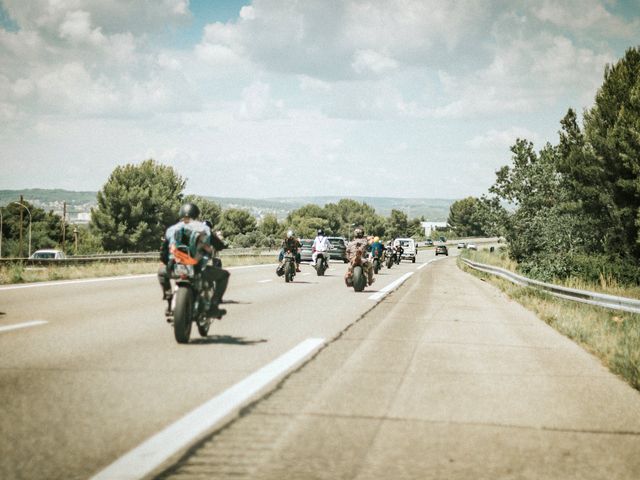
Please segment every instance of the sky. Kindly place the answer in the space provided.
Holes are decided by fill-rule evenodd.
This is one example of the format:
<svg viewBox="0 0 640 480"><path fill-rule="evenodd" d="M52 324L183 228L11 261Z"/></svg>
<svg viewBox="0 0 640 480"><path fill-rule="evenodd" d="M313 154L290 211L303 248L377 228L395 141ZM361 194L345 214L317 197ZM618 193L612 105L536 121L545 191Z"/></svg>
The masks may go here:
<svg viewBox="0 0 640 480"><path fill-rule="evenodd" d="M258 198L319 195L451 198L483 195L494 182L496 169L511 162L510 147L518 137L530 139L539 150L546 142L557 143L559 123L569 107L581 113L592 105L606 65L617 62L627 48L640 45L640 0L507 0L501 1L367 0L0 0L0 189L49 188L98 191L116 166L151 159L172 167L187 180L186 192L210 196Z"/></svg>

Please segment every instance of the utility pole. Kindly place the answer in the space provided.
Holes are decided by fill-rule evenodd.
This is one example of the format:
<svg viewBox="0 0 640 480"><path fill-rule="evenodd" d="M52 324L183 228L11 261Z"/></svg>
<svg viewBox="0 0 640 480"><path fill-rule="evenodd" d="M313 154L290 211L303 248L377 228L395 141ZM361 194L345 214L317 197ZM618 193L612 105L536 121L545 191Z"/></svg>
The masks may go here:
<svg viewBox="0 0 640 480"><path fill-rule="evenodd" d="M20 218L19 239L19 257L22 258L23 256L23 210L21 207L20 212ZM23 205L23 197L21 194L19 203Z"/></svg>
<svg viewBox="0 0 640 480"><path fill-rule="evenodd" d="M65 250L66 230L66 214L67 206L66 202L63 202L63 213L61 225L62 229L62 244L61 244L63 253Z"/></svg>
<svg viewBox="0 0 640 480"><path fill-rule="evenodd" d="M78 245L78 231L77 226L74 226L74 230L73 230L75 245L74 255L77 255Z"/></svg>

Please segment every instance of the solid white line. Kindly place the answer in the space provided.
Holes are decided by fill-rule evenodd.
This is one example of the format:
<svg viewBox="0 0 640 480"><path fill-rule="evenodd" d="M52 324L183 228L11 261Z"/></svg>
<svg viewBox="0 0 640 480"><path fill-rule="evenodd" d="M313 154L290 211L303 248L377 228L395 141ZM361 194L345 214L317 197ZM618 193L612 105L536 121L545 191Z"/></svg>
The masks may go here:
<svg viewBox="0 0 640 480"><path fill-rule="evenodd" d="M267 365L183 417L137 447L94 476L91 480L130 480L143 478L157 469L167 460L185 449L208 433L220 427L238 413L241 409L266 388L300 365L318 351L325 343L323 338L309 338Z"/></svg>
<svg viewBox="0 0 640 480"><path fill-rule="evenodd" d="M390 284L384 287L379 291L367 298L371 300L379 300L403 283L407 279L415 273L413 272L408 272Z"/></svg>
<svg viewBox="0 0 640 480"><path fill-rule="evenodd" d="M34 320L36 321L31 321L19 324L15 324L2 327L0 327L0 332L10 331L13 330L31 327L40 325L48 323L47 321L41 320Z"/></svg>
<svg viewBox="0 0 640 480"><path fill-rule="evenodd" d="M264 279L266 280L261 280L256 283L266 283L271 282L274 280L272 279Z"/></svg>
<svg viewBox="0 0 640 480"><path fill-rule="evenodd" d="M439 260L437 257L426 262L418 267L417 270L419 270L425 267L429 264L438 260Z"/></svg>
<svg viewBox="0 0 640 480"><path fill-rule="evenodd" d="M151 274L147 274L131 275L108 277L84 279L55 281L49 282L41 282L0 287L0 291L12 290L29 288L53 286L61 286L77 284L103 282L122 280L126 280L146 278L157 277L156 272ZM260 264L256 265L238 266L225 268L228 270L237 270L262 267L272 267L278 264Z"/></svg>

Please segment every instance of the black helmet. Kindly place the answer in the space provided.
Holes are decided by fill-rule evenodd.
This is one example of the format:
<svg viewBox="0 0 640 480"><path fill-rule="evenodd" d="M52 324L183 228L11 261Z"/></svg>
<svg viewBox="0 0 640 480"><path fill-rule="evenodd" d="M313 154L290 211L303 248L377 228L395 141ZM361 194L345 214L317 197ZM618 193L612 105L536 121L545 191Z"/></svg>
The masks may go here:
<svg viewBox="0 0 640 480"><path fill-rule="evenodd" d="M209 220L205 220L203 223L211 229L213 228L213 225L211 221Z"/></svg>
<svg viewBox="0 0 640 480"><path fill-rule="evenodd" d="M317 235L322 236L324 236L324 230L321 228L320 227L317 231Z"/></svg>
<svg viewBox="0 0 640 480"><path fill-rule="evenodd" d="M358 227L354 230L354 236L357 238L363 238L364 234L364 230L362 228Z"/></svg>
<svg viewBox="0 0 640 480"><path fill-rule="evenodd" d="M193 219L193 220L197 219L200 213L199 208L195 204L191 203L185 203L180 207L179 216L181 218L187 217Z"/></svg>

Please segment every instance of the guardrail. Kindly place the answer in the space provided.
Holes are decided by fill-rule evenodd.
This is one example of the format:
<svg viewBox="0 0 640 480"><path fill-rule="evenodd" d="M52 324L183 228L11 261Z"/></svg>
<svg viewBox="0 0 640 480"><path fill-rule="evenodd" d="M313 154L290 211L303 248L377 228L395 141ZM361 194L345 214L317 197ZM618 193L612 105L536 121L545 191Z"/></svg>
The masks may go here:
<svg viewBox="0 0 640 480"><path fill-rule="evenodd" d="M160 260L160 256L159 252L142 252L140 253L100 254L85 255L79 256L71 256L64 259L41 259L19 258L0 258L0 266L9 265L19 263L28 266L74 265L79 264L84 264L96 262L134 262ZM271 251L262 249L246 248L237 248L233 249L226 249L219 253L220 257L233 256L277 256L279 251Z"/></svg>
<svg viewBox="0 0 640 480"><path fill-rule="evenodd" d="M619 310L634 313L640 313L640 300L588 291L564 287L535 280L516 274L508 270L493 266L479 263L466 259L461 260L470 267L483 272L499 276L516 284L529 287L538 288L560 298L580 302L605 308Z"/></svg>

